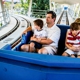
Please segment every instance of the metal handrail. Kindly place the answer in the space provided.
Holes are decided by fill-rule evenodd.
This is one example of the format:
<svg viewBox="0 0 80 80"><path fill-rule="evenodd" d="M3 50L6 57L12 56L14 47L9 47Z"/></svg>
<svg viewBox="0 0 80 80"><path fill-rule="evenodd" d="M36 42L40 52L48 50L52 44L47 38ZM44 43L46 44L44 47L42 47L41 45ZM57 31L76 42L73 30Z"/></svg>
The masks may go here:
<svg viewBox="0 0 80 80"><path fill-rule="evenodd" d="M31 10L32 16L37 17L44 18L48 10L41 10L33 9Z"/></svg>

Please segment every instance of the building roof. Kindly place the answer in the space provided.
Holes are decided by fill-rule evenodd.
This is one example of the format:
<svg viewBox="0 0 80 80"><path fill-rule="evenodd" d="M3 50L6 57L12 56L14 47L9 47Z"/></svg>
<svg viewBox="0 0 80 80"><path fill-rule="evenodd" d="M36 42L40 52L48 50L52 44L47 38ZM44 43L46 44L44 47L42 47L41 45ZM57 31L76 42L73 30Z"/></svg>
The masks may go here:
<svg viewBox="0 0 80 80"><path fill-rule="evenodd" d="M80 3L80 0L51 0L51 1L63 4L67 4L72 5L73 4Z"/></svg>

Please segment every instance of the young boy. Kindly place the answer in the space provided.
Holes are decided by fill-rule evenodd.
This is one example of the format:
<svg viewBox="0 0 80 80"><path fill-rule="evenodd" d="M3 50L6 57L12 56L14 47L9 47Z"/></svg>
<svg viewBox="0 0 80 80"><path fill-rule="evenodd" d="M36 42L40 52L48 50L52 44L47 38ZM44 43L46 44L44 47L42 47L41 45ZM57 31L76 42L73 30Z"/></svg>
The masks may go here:
<svg viewBox="0 0 80 80"><path fill-rule="evenodd" d="M80 53L79 55L80 47L80 18L79 18L77 19L76 19L74 23L72 23L69 30L67 31L65 44L67 48L67 50L61 55L64 56L68 56L75 57L76 54L79 59L80 57Z"/></svg>
<svg viewBox="0 0 80 80"><path fill-rule="evenodd" d="M37 38L39 41L43 39L46 39L47 38L47 34L45 30L41 29L43 28L43 21L40 19L38 19L34 21L34 28L36 28L32 31L34 32L33 36L32 36L30 41L28 45L29 45L29 52L35 52L35 48L38 49L40 49L42 46L43 45L39 43L34 40L33 38Z"/></svg>

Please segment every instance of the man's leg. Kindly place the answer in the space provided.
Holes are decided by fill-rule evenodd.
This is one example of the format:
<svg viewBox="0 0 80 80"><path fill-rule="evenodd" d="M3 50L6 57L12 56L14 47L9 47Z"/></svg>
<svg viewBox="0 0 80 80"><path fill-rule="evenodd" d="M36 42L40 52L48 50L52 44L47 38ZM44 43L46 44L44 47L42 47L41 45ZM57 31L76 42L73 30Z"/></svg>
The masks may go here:
<svg viewBox="0 0 80 80"><path fill-rule="evenodd" d="M38 50L38 53L41 54L48 54L48 51L44 48L42 48Z"/></svg>
<svg viewBox="0 0 80 80"><path fill-rule="evenodd" d="M57 52L54 51L56 51L54 47L48 46L42 48L37 52L40 54L46 54L53 55Z"/></svg>
<svg viewBox="0 0 80 80"><path fill-rule="evenodd" d="M65 52L61 55L64 56L69 56L69 54Z"/></svg>

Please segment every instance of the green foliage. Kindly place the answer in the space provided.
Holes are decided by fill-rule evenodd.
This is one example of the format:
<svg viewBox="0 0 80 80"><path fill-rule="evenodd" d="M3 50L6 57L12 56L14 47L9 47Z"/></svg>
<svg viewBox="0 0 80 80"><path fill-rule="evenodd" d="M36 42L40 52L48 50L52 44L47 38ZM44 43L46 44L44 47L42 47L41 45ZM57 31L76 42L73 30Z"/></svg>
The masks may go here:
<svg viewBox="0 0 80 80"><path fill-rule="evenodd" d="M2 27L2 23L0 23L0 27Z"/></svg>
<svg viewBox="0 0 80 80"><path fill-rule="evenodd" d="M21 6L25 11L26 14L29 7L30 0L26 0L25 4L23 0L21 0Z"/></svg>
<svg viewBox="0 0 80 80"><path fill-rule="evenodd" d="M44 18L46 13L47 10L48 12L49 8L49 0L31 0L33 1L32 4L32 16L40 18Z"/></svg>
<svg viewBox="0 0 80 80"><path fill-rule="evenodd" d="M26 11L28 9L29 5L25 3L24 3L23 7Z"/></svg>
<svg viewBox="0 0 80 80"><path fill-rule="evenodd" d="M10 9L10 4L12 3L8 2L3 3L5 4L5 8Z"/></svg>
<svg viewBox="0 0 80 80"><path fill-rule="evenodd" d="M21 0L21 6L22 8L24 4L23 0Z"/></svg>
<svg viewBox="0 0 80 80"><path fill-rule="evenodd" d="M44 10L48 10L49 8L49 0L33 0L32 9Z"/></svg>
<svg viewBox="0 0 80 80"><path fill-rule="evenodd" d="M14 8L16 9L21 8L21 4L20 3L16 3L18 4L15 4Z"/></svg>

